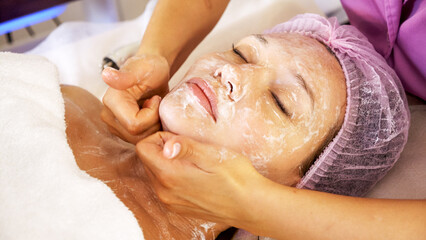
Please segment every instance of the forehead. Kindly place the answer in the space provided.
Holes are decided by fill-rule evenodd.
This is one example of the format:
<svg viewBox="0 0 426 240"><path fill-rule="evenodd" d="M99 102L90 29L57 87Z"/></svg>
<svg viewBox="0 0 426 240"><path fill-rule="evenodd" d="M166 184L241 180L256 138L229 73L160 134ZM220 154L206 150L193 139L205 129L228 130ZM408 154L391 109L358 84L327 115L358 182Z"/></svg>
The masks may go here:
<svg viewBox="0 0 426 240"><path fill-rule="evenodd" d="M327 49L322 43L313 38L294 33L278 33L261 35L257 34L251 35L240 40L236 45L236 47L249 54L254 61L255 64L259 64L277 70L281 70L282 73L291 73L295 76L299 75L305 78L314 79L325 77L331 73L328 71L323 71L332 65L336 66L337 60Z"/></svg>
<svg viewBox="0 0 426 240"><path fill-rule="evenodd" d="M325 46L321 43L315 39L310 37L295 33L273 33L271 34L256 34L250 35L240 40L237 45L241 45L248 44L263 50L268 49L280 49L285 50L289 53L295 53L308 52L312 53L324 50ZM280 53L276 52L278 54Z"/></svg>

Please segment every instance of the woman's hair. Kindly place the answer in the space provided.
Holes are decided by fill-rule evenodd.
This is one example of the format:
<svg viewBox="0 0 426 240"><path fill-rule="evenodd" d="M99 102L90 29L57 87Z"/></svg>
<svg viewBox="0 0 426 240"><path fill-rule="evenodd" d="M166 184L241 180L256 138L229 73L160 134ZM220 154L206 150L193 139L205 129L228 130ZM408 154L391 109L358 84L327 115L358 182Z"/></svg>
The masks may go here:
<svg viewBox="0 0 426 240"><path fill-rule="evenodd" d="M353 26L340 26L335 18L327 19L314 14L303 14L295 17L289 21L278 25L264 33L296 33L311 37L321 42L333 52L342 67L346 79L347 93L347 103L344 121L342 126L335 137L327 144L296 187L339 194L355 196L361 196L368 192L374 184L384 176L397 160L407 140L409 124L409 112L405 94L399 79L396 74L387 64L383 57L377 53L365 37Z"/></svg>

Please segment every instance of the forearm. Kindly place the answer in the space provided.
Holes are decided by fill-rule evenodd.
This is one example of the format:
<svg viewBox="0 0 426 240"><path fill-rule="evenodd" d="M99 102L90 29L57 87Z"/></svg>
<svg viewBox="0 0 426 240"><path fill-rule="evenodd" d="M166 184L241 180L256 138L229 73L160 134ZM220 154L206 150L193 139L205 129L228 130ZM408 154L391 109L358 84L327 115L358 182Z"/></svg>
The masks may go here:
<svg viewBox="0 0 426 240"><path fill-rule="evenodd" d="M138 52L144 54L148 53L155 54L160 54L166 58L171 68L171 75L177 70L186 58L192 51L204 38L211 30L220 18L227 5L230 0L159 0L150 21L140 46Z"/></svg>
<svg viewBox="0 0 426 240"><path fill-rule="evenodd" d="M426 237L426 200L392 200L357 198L336 195L306 190L301 190L280 185L264 179L264 182L251 189L245 209L250 209L251 213L250 221L242 223L247 226L240 226L256 234L272 237L278 239L420 239ZM258 206L264 206L260 210Z"/></svg>

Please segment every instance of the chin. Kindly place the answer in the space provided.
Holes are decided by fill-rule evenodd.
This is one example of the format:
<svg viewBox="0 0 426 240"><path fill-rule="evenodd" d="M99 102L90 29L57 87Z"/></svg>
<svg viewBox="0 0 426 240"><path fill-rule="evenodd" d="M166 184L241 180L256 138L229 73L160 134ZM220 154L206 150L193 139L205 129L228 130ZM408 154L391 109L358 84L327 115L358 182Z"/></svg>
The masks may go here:
<svg viewBox="0 0 426 240"><path fill-rule="evenodd" d="M182 111L182 107L176 105L176 99L166 96L160 104L159 110L159 114L162 126L165 131L168 131L176 134L188 136L187 128L190 123L185 117L185 113Z"/></svg>
<svg viewBox="0 0 426 240"><path fill-rule="evenodd" d="M164 131L168 131L179 135L186 136L198 141L205 142L208 135L206 129L206 128L210 128L204 124L206 123L196 118L200 117L198 116L185 117L186 113L183 110L182 106L176 105L177 99L172 97L166 96L160 104L159 111L160 118L162 126Z"/></svg>

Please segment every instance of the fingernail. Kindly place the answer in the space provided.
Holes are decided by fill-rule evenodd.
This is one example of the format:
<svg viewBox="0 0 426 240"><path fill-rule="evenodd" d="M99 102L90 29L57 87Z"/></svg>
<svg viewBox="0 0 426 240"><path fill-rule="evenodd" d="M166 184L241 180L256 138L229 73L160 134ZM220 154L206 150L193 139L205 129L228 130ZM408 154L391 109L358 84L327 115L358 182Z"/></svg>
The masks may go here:
<svg viewBox="0 0 426 240"><path fill-rule="evenodd" d="M163 153L164 157L168 158L172 158L169 156L171 155L170 148L166 147L165 147L163 151Z"/></svg>
<svg viewBox="0 0 426 240"><path fill-rule="evenodd" d="M108 67L109 68L105 68L103 72L102 70L102 74L104 77L111 78L115 79L118 78L118 71L115 69Z"/></svg>
<svg viewBox="0 0 426 240"><path fill-rule="evenodd" d="M171 156L169 158L171 159L177 156L179 153L181 149L181 145L178 143L174 143L173 146L173 150Z"/></svg>
<svg viewBox="0 0 426 240"><path fill-rule="evenodd" d="M111 67L107 67L103 70L108 70L106 71L111 73L112 71L114 73L118 71L117 69Z"/></svg>

